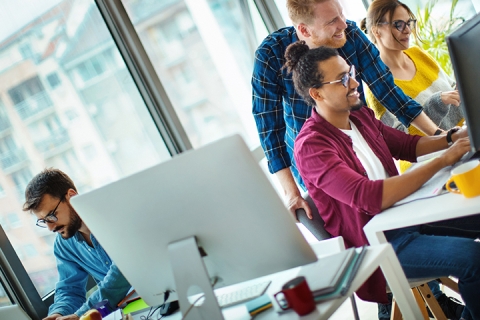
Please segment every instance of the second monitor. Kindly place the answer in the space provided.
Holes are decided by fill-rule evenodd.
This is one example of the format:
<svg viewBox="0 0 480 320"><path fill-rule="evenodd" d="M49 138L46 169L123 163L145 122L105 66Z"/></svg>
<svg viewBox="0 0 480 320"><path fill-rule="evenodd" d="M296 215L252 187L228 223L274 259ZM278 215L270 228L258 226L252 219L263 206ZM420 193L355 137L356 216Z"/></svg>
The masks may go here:
<svg viewBox="0 0 480 320"><path fill-rule="evenodd" d="M472 148L472 153L468 158L480 158L480 63L479 59L480 55L480 14L478 14L465 23L447 37L447 42L450 55L462 103L461 105L467 125Z"/></svg>

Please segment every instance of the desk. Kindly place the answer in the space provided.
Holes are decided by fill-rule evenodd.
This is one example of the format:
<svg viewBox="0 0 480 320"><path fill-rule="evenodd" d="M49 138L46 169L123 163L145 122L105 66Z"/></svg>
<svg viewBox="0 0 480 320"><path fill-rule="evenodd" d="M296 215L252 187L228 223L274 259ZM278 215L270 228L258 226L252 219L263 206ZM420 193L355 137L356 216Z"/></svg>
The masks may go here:
<svg viewBox="0 0 480 320"><path fill-rule="evenodd" d="M374 216L363 229L370 244L373 245L387 242L384 235L384 231L410 226L445 220L472 215L480 212L480 196L467 199L463 195L448 193L434 197L418 200L396 207L389 208L380 214Z"/></svg>
<svg viewBox="0 0 480 320"><path fill-rule="evenodd" d="M391 282L391 288L394 293L403 291L396 275L404 275L394 251L390 244L380 244L382 245L372 246L367 248L367 253L347 295L343 297L328 301L325 301L317 304L317 309L309 315L299 317L295 312L291 311L282 314L278 314L273 308L259 314L254 318L257 320L268 320L272 319L291 320L295 320L300 319L304 320L323 319L328 319L346 299L349 299L350 295L362 285L367 279L380 265L389 267L385 274ZM287 281L297 276L301 271L301 267L298 267L264 277L273 280L267 291L271 298L274 293L278 292L283 284ZM222 310L225 319L246 320L252 319L243 304L227 308ZM182 315L178 312L170 316L162 319L169 320L180 320ZM316 252L323 252L317 248L326 240L312 245ZM321 276L321 271L317 274L307 275L307 282L309 277ZM140 320L141 314L135 314L133 320ZM329 255L318 255L320 259L328 259ZM406 319L414 319L415 317L406 316ZM411 315L415 314L414 310L409 310ZM421 315L420 310L418 310L418 319ZM407 311L408 305L405 309Z"/></svg>
<svg viewBox="0 0 480 320"><path fill-rule="evenodd" d="M384 231L449 219L473 215L480 212L480 197L477 197L468 199L461 195L449 193L430 198L418 200L402 205L388 209L372 218L364 228L364 231L368 240L371 245L375 245L387 243L384 233ZM403 314L402 304L416 304L411 293L403 292L398 292L402 295L397 296L397 292L392 291L395 297ZM389 267L381 265L382 271L384 272ZM390 286L390 281L385 273L385 275ZM403 316L407 319L412 319L414 318ZM400 287L405 288L405 286Z"/></svg>

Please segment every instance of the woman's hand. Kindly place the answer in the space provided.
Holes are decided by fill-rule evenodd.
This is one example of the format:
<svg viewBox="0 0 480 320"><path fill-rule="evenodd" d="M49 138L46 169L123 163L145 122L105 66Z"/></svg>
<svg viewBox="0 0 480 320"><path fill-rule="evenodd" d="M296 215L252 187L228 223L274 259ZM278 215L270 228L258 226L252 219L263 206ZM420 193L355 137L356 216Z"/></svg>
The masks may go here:
<svg viewBox="0 0 480 320"><path fill-rule="evenodd" d="M460 97L457 89L452 91L446 91L441 93L441 98L443 103L446 104L452 104L458 107L460 104Z"/></svg>

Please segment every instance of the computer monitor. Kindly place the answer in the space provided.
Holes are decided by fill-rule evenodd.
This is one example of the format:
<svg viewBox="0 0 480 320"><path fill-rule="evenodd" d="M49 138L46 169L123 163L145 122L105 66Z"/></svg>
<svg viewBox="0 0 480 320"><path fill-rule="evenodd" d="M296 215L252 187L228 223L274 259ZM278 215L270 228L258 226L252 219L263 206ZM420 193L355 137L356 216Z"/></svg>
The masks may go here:
<svg viewBox="0 0 480 320"><path fill-rule="evenodd" d="M188 151L165 162L88 193L72 197L71 204L131 284L148 305L153 306L163 303L166 290L176 290L182 313L190 306L187 296L188 288L193 285L200 287L205 294L205 301L194 318L221 319L221 313L211 287L211 278L218 278L217 287L238 283L316 261L316 256L298 228L293 218L246 145L238 134L215 142L195 150Z"/></svg>
<svg viewBox="0 0 480 320"><path fill-rule="evenodd" d="M464 114L472 147L472 153L476 153L474 157L478 159L480 148L480 48L480 14L478 14L471 19L467 21L447 37L447 43L453 68L454 70L460 97L462 102L461 106Z"/></svg>

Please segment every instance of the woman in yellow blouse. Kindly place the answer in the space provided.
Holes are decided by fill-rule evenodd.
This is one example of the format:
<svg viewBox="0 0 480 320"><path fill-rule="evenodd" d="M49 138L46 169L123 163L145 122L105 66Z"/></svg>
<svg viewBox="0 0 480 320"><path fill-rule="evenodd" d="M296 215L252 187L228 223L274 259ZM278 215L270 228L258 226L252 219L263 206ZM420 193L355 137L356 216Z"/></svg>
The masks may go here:
<svg viewBox="0 0 480 320"><path fill-rule="evenodd" d="M459 107L460 99L453 80L449 78L434 59L427 53L417 46L410 47L410 37L412 33L416 36L416 19L410 9L404 4L397 0L374 0L370 5L367 15L361 25L362 29L368 34L379 50L381 59L388 66L394 77L396 85L401 88L404 92L422 105L426 114L443 130L447 130L457 125L463 125L463 115ZM413 126L406 128L387 110L376 99L367 88L365 94L368 106L374 110L376 117L386 124L412 134L425 135ZM403 161L400 164L401 172L405 171L411 164Z"/></svg>

